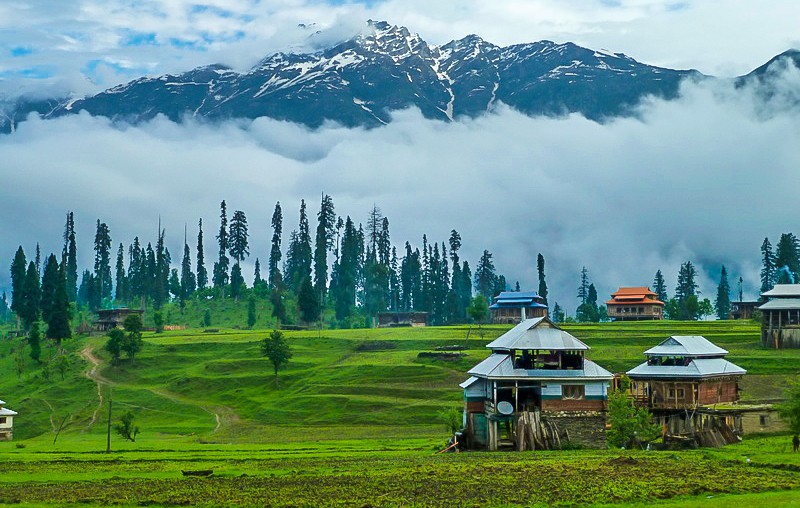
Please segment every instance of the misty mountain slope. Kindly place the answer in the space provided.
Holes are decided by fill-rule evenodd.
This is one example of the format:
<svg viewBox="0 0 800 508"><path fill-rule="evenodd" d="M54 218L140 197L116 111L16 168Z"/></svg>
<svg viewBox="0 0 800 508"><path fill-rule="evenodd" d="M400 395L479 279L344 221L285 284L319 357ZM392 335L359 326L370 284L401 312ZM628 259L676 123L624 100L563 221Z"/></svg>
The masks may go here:
<svg viewBox="0 0 800 508"><path fill-rule="evenodd" d="M367 32L316 53L278 53L268 56L247 72L239 73L219 64L201 67L182 74L141 78L80 100L16 103L0 120L0 129L8 132L31 110L49 118L83 111L115 120L136 123L162 114L176 122L188 117L210 120L268 117L316 127L329 120L348 126L378 126L390 122L392 111L415 106L427 118L445 121L482 115L501 102L530 116L578 113L598 122L609 117L630 115L643 97L651 95L668 99L676 98L682 79L704 77L699 72L666 69L644 64L624 55L588 49L570 43L562 44L546 41L500 47L473 35L435 47L404 28L370 20Z"/></svg>

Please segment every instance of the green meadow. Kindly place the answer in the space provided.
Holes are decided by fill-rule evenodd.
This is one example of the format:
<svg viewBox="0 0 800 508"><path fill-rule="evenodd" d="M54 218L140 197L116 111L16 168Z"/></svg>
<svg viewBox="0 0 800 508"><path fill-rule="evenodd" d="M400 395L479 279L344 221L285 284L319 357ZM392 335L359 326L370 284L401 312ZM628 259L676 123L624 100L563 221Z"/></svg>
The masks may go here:
<svg viewBox="0 0 800 508"><path fill-rule="evenodd" d="M0 503L104 505L108 504L328 506L562 506L664 504L668 506L793 506L800 500L800 454L791 453L789 436L747 436L743 442L722 449L670 452L568 450L547 452L435 454L448 440L441 413L463 403L458 383L467 378L466 371L489 353L484 345L507 330L509 326L408 328L285 331L294 356L276 380L270 362L260 355L260 342L271 330L197 329L145 334L145 345L134 361L111 367L103 336L77 337L64 343L69 360L66 370L47 372L28 358L19 366L20 339L0 340L0 396L16 412L14 441L0 443ZM635 323L571 324L563 327L592 347L588 357L614 373L627 370L644 360L642 352L670 335L702 335L731 352L728 358L749 371L742 384L744 400L779 400L789 379L797 376L800 350L775 351L760 347L758 326L748 322L661 322ZM112 434L111 453L105 453L109 398L114 422L131 410L141 431L134 443ZM454 344L467 346L462 358L418 356ZM212 478L183 478L182 470L214 469ZM43 349L43 360L55 354L52 345Z"/></svg>

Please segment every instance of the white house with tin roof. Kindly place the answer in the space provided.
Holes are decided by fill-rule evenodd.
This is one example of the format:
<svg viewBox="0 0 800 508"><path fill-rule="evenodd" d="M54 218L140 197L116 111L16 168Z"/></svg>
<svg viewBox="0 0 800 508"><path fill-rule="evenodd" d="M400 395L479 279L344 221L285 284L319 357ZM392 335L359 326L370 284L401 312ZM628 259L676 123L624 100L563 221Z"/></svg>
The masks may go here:
<svg viewBox="0 0 800 508"><path fill-rule="evenodd" d="M13 439L13 417L17 415L18 413L7 408L5 408L5 402L0 399L0 441L4 440L9 441Z"/></svg>
<svg viewBox="0 0 800 508"><path fill-rule="evenodd" d="M785 348L800 348L800 284L777 284L772 289L761 294L762 298L769 301L757 307L762 314L762 343L766 346L778 349Z"/></svg>
<svg viewBox="0 0 800 508"><path fill-rule="evenodd" d="M556 325L546 317L525 320L486 346L492 351L487 358L468 371L470 378L460 385L464 389L467 430L473 447L494 449L498 440L492 438L501 434L504 428L507 432L507 438L513 440L518 417L523 413L537 413L544 417L560 418L560 424L574 440L585 446L605 447L604 436L605 414L609 384L613 377L611 373L584 357L590 347ZM574 421L568 422L566 416L574 418L588 417L591 421L589 432L574 432L569 428ZM586 420L580 424L586 429Z"/></svg>

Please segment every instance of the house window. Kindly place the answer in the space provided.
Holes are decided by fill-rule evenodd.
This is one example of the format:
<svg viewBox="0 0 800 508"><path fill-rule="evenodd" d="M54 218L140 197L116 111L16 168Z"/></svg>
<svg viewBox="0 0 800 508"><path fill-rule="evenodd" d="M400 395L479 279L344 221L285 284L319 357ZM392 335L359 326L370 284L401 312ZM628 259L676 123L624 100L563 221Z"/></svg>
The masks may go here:
<svg viewBox="0 0 800 508"><path fill-rule="evenodd" d="M562 388L562 399L567 400L581 400L585 398L585 385L563 385Z"/></svg>
<svg viewBox="0 0 800 508"><path fill-rule="evenodd" d="M761 426L765 426L768 425L768 415L760 415L759 418L759 422Z"/></svg>
<svg viewBox="0 0 800 508"><path fill-rule="evenodd" d="M6 424L7 420L6 417L0 417L0 424Z"/></svg>
<svg viewBox="0 0 800 508"><path fill-rule="evenodd" d="M676 398L676 397L680 399L684 398L685 393L683 388L679 388L675 389L671 387L668 391L668 397L671 398Z"/></svg>

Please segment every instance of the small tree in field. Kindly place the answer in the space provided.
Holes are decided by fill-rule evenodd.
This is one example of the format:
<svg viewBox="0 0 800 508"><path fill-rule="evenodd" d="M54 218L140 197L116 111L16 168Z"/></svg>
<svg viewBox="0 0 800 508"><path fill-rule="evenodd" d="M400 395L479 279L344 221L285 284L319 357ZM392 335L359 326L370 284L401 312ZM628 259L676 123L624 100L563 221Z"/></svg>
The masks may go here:
<svg viewBox="0 0 800 508"><path fill-rule="evenodd" d="M277 382L279 370L292 358L292 353L288 344L286 341L282 332L278 330L274 330L270 335L263 340L261 348L263 356L266 356L272 364L274 369L276 380Z"/></svg>
<svg viewBox="0 0 800 508"><path fill-rule="evenodd" d="M614 447L638 447L658 437L660 433L660 428L657 424L651 423L652 416L646 408L637 408L629 393L630 380L624 375L620 380L620 390L612 390L608 397L608 420L610 427L606 435L608 444Z"/></svg>
<svg viewBox="0 0 800 508"><path fill-rule="evenodd" d="M117 433L122 437L132 442L135 442L136 437L140 432L139 427L135 425L135 416L131 411L127 411L121 418L119 423L114 427Z"/></svg>
<svg viewBox="0 0 800 508"><path fill-rule="evenodd" d="M123 345L126 338L123 330L118 328L113 328L108 333L108 340L103 348L110 354L112 359L111 364L115 365L119 364L121 354L123 350Z"/></svg>
<svg viewBox="0 0 800 508"><path fill-rule="evenodd" d="M471 323L466 336L465 343L469 338L470 332L472 327L472 323L478 323L478 334L482 339L484 334L481 325L488 318L489 310L487 300L482 294L479 294L472 299L470 304L466 310L467 315L470 319Z"/></svg>
<svg viewBox="0 0 800 508"><path fill-rule="evenodd" d="M139 314L131 314L126 317L122 325L127 333L121 349L128 355L129 359L133 360L135 356L141 349L143 343L142 338L142 333L143 325L141 317Z"/></svg>

